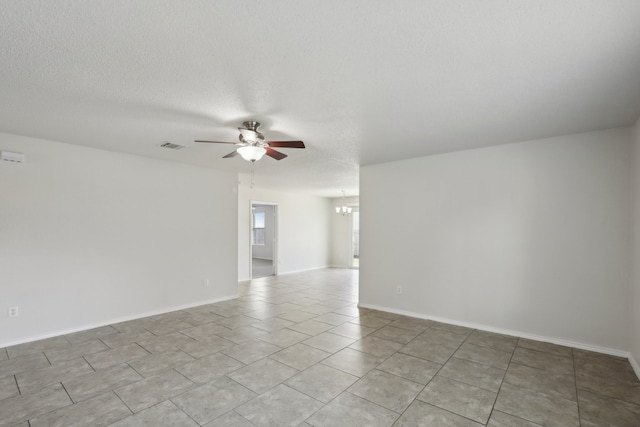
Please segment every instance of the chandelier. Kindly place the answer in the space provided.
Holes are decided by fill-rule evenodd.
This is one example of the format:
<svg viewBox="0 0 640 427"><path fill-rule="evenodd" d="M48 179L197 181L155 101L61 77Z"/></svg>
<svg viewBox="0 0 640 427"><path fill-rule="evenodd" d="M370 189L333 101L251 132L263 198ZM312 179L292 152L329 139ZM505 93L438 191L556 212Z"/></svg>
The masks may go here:
<svg viewBox="0 0 640 427"><path fill-rule="evenodd" d="M343 206L340 206L336 207L336 213L341 215L344 216L350 215L352 212L353 208L351 207L346 206L346 196L344 190L342 190L343 198L343 199L345 203Z"/></svg>

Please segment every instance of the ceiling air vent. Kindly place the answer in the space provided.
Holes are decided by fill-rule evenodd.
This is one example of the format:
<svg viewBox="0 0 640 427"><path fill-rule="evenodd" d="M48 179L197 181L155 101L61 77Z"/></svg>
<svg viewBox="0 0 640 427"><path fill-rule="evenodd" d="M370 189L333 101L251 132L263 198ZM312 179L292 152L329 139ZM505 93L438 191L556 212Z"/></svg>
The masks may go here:
<svg viewBox="0 0 640 427"><path fill-rule="evenodd" d="M185 146L180 145L169 142L163 142L160 146L161 148L165 148L175 150L179 150L185 148Z"/></svg>

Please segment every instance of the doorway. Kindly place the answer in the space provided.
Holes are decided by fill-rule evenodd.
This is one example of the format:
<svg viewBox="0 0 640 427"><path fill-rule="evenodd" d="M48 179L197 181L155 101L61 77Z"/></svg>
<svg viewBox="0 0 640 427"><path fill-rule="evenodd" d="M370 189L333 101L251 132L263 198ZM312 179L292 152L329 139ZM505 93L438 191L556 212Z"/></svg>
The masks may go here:
<svg viewBox="0 0 640 427"><path fill-rule="evenodd" d="M351 228L351 268L358 269L360 265L359 258L359 208L354 208L352 213Z"/></svg>
<svg viewBox="0 0 640 427"><path fill-rule="evenodd" d="M276 219L277 205L268 203L258 202L252 202L251 207L251 248L250 252L251 256L251 278L257 278L271 276L277 274L276 267Z"/></svg>

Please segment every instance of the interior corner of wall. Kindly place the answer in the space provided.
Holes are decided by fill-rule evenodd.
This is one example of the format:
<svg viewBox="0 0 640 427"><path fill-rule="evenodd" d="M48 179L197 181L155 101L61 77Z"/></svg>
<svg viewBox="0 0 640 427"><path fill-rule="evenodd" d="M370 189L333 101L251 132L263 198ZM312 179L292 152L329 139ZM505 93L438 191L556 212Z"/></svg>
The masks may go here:
<svg viewBox="0 0 640 427"><path fill-rule="evenodd" d="M628 358L629 361L635 373L639 380L640 380L640 366L636 360L632 352L630 352Z"/></svg>

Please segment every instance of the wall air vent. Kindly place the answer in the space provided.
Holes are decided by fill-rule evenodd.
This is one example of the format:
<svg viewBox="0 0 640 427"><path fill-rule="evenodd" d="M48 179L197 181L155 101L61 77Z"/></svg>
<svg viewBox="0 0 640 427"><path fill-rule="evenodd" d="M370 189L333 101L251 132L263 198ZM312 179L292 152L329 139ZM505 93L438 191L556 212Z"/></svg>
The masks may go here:
<svg viewBox="0 0 640 427"><path fill-rule="evenodd" d="M180 145L169 142L163 142L160 146L161 148L165 148L175 150L179 150L185 148L185 146Z"/></svg>
<svg viewBox="0 0 640 427"><path fill-rule="evenodd" d="M5 151L1 151L0 154L0 159L4 161L6 161L18 163L23 163L27 160L25 155L21 153Z"/></svg>

